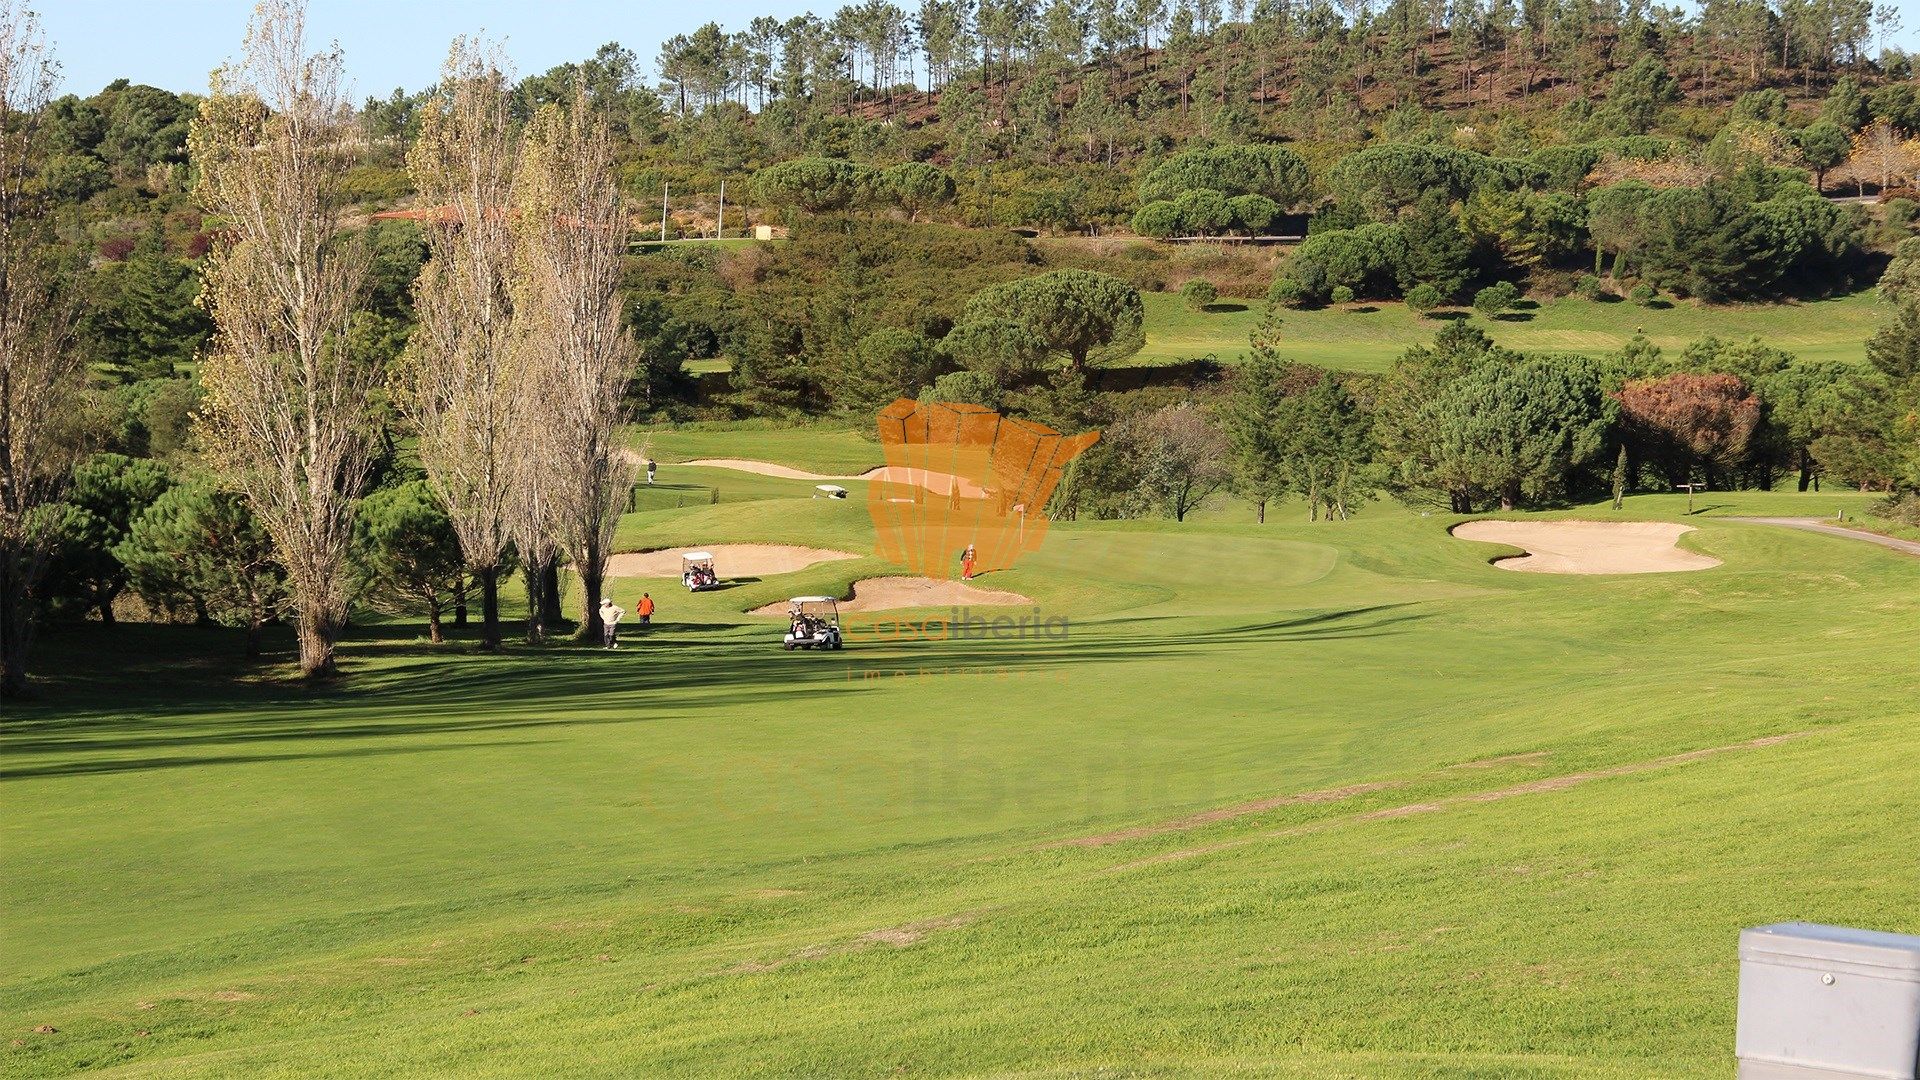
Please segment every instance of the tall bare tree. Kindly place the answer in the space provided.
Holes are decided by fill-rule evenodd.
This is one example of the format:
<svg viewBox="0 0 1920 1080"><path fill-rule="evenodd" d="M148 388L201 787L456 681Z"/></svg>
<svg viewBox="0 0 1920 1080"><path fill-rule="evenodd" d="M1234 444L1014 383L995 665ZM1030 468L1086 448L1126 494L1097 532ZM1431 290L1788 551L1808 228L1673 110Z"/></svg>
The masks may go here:
<svg viewBox="0 0 1920 1080"><path fill-rule="evenodd" d="M447 507L466 565L482 591L482 646L490 651L500 645L499 574L511 538L509 512L515 496L516 461L527 456L516 401L511 292L515 239L509 216L517 157L512 126L509 79L496 49L463 37L455 40L445 65L439 93L424 115L421 131L408 156L408 166L423 201L446 211L426 226L432 255L415 286L418 323L407 346L401 406L419 432L418 454L429 480Z"/></svg>
<svg viewBox="0 0 1920 1080"><path fill-rule="evenodd" d="M41 119L59 78L37 15L14 0L0 0L0 698L25 696L35 592L44 575L50 540L42 510L59 498L83 447L78 401L85 388L84 361L70 343L71 309L56 286L48 251L44 201L30 182L38 163Z"/></svg>
<svg viewBox="0 0 1920 1080"><path fill-rule="evenodd" d="M529 644L544 642L554 620L557 600L549 595L559 557L560 524L556 482L564 471L556 451L561 433L552 429L544 418L552 399L533 379L520 382L516 399L517 418L522 424L524 454L516 460L515 496L508 513L510 533L519 553L528 605L525 641ZM532 332L517 337L521 347L531 350L545 347Z"/></svg>
<svg viewBox="0 0 1920 1080"><path fill-rule="evenodd" d="M614 529L634 476L635 461L620 441L626 387L637 366L637 347L621 324L618 286L628 229L612 167L612 152L607 124L580 89L570 107L544 106L526 126L516 202L521 254L517 311L538 370L533 380L540 389L537 412L550 446L544 479L556 514L557 536L581 578L585 594L580 630L590 641L599 639L598 607Z"/></svg>
<svg viewBox="0 0 1920 1080"><path fill-rule="evenodd" d="M263 0L250 21L242 61L216 71L188 140L198 174L197 195L225 225L205 272L204 296L218 331L202 372L207 394L200 418L203 441L224 478L243 492L274 542L289 576L289 592L298 614L299 664L309 678L333 675L335 643L348 607L345 565L355 499L365 483L376 430L368 399L381 372L347 346L348 320L362 292L369 260L364 243L342 233L342 178L355 159L340 51L306 52L303 3L298 0Z"/></svg>

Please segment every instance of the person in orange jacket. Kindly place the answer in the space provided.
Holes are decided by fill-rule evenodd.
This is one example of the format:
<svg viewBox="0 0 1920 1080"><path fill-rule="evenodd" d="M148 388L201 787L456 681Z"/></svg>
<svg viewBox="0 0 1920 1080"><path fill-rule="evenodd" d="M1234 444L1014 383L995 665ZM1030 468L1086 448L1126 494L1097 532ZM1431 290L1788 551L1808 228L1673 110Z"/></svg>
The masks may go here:
<svg viewBox="0 0 1920 1080"><path fill-rule="evenodd" d="M636 608L636 613L643 628L650 626L650 619L655 607L649 593L644 593Z"/></svg>

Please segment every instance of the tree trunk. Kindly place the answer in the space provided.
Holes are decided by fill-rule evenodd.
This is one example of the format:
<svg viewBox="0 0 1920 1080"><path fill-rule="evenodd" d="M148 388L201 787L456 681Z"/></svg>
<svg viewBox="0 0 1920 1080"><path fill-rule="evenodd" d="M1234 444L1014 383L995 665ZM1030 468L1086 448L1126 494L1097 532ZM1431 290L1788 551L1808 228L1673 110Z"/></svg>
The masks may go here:
<svg viewBox="0 0 1920 1080"><path fill-rule="evenodd" d="M499 566L476 567L474 573L481 586L482 598L482 634L481 647L483 651L492 652L499 650L502 638L499 617ZM436 612L435 642L439 641Z"/></svg>
<svg viewBox="0 0 1920 1080"><path fill-rule="evenodd" d="M335 639L338 628L322 614L302 610L297 619L297 631L299 650L299 662L303 675L310 680L325 680L337 674L335 659Z"/></svg>
<svg viewBox="0 0 1920 1080"><path fill-rule="evenodd" d="M467 625L468 618L467 611L468 580L464 571L456 575L453 604L454 614L454 626L463 627Z"/></svg>
<svg viewBox="0 0 1920 1080"><path fill-rule="evenodd" d="M442 610L442 605L436 601L428 605L429 633L430 642L434 644L440 644L444 642L444 637L441 618Z"/></svg>
<svg viewBox="0 0 1920 1080"><path fill-rule="evenodd" d="M32 630L30 608L25 580L17 567L18 555L0 549L0 699L16 700L28 697L27 674L27 655Z"/></svg>
<svg viewBox="0 0 1920 1080"><path fill-rule="evenodd" d="M583 613L576 638L592 642L599 641L602 633L602 625L599 615L603 580L601 575L582 568L580 575L584 593Z"/></svg>
<svg viewBox="0 0 1920 1080"><path fill-rule="evenodd" d="M523 579L527 596L527 615L525 639L528 644L541 644L545 639L547 623L546 617L547 607L543 593L545 568L539 563L529 559L522 562Z"/></svg>
<svg viewBox="0 0 1920 1080"><path fill-rule="evenodd" d="M561 606L561 595L559 581L559 568L557 562L549 561L544 567L541 577L542 620L549 626L558 626L564 618Z"/></svg>
<svg viewBox="0 0 1920 1080"><path fill-rule="evenodd" d="M101 590L96 599L96 607L99 613L101 622L104 626L110 626L115 624L114 603L118 590Z"/></svg>
<svg viewBox="0 0 1920 1080"><path fill-rule="evenodd" d="M1258 524L1264 524L1268 500L1264 496L1257 499L1256 504L1256 519Z"/></svg>
<svg viewBox="0 0 1920 1080"><path fill-rule="evenodd" d="M245 655L250 660L256 659L261 655L262 649L261 639L263 622L262 614L257 607L250 610L245 631Z"/></svg>

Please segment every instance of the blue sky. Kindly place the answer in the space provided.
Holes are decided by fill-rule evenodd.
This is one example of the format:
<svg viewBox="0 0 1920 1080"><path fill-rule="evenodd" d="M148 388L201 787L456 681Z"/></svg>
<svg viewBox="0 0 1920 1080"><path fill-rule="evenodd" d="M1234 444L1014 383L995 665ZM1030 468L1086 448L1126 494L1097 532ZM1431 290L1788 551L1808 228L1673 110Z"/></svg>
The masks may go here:
<svg viewBox="0 0 1920 1080"><path fill-rule="evenodd" d="M483 31L503 38L520 75L540 72L562 62L584 58L604 42L616 40L638 53L650 77L659 42L712 19L736 30L760 13L788 17L811 9L825 16L846 0L807 3L800 0L490 0L309 0L309 31L316 41L337 40L345 50L356 96L383 95L397 86L416 90L434 81L452 35ZM253 0L31 0L40 11L65 73L64 90L86 95L119 76L177 91L204 91L208 73L238 49ZM1920 52L1920 0L1894 0L1906 23L1895 44Z"/></svg>
<svg viewBox="0 0 1920 1080"><path fill-rule="evenodd" d="M587 58L599 45L615 40L638 53L650 78L659 42L712 20L736 30L761 13L786 17L810 10L829 12L846 0L685 0L675 3L598 0L308 0L308 35L317 42L336 40L344 49L356 96L384 95L398 85L415 90L434 82L453 35L485 31L489 37L504 38L519 75L537 73L563 62ZM255 0L27 0L40 14L64 71L64 90L87 95L118 76L176 91L204 92L210 71L238 51Z"/></svg>

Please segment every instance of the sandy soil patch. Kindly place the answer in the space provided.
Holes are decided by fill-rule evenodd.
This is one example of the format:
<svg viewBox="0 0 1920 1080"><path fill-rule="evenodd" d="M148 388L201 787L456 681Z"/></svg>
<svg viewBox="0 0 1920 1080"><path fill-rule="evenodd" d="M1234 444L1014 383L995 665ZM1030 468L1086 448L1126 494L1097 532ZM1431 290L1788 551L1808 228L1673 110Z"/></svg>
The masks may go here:
<svg viewBox="0 0 1920 1080"><path fill-rule="evenodd" d="M983 589L964 582L909 576L891 576L857 581L852 587L852 598L841 600L839 606L842 612L876 611L920 607L954 607L1000 605L1029 605L1034 602L1026 596L1008 591ZM751 610L750 615L786 616L789 602L783 600Z"/></svg>
<svg viewBox="0 0 1920 1080"><path fill-rule="evenodd" d="M778 478L817 481L853 479L858 477L815 473L778 464L745 459L725 458L695 459L680 463L685 465L720 468Z"/></svg>
<svg viewBox="0 0 1920 1080"><path fill-rule="evenodd" d="M714 556L716 572L722 580L794 572L824 562L860 558L857 554L840 551L790 545L758 544L722 544L699 547L680 547L649 552L617 554L609 559L608 575L617 577L677 578L681 572L681 555L693 551L706 551Z"/></svg>
<svg viewBox="0 0 1920 1080"><path fill-rule="evenodd" d="M1720 565L1720 560L1677 548L1677 540L1694 527L1662 522L1511 521L1485 519L1463 523L1451 531L1456 538L1502 544L1524 549L1528 555L1499 559L1493 564L1502 569L1526 572L1569 574L1640 574L1701 570Z"/></svg>
<svg viewBox="0 0 1920 1080"><path fill-rule="evenodd" d="M943 495L952 493L957 485L961 497L985 498L985 491L972 481L941 472L892 466L873 467L857 474L821 474L777 464L746 459L724 458L692 459L680 464L721 468L778 478L819 482L853 480L875 482L889 482L921 487L934 494Z"/></svg>

